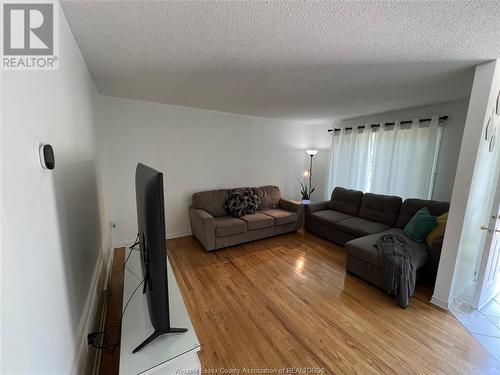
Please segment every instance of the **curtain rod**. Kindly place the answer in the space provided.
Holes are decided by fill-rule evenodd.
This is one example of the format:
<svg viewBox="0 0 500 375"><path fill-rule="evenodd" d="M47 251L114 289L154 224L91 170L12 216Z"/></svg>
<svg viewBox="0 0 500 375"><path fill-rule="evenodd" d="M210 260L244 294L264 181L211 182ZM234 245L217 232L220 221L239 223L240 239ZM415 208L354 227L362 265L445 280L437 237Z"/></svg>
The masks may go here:
<svg viewBox="0 0 500 375"><path fill-rule="evenodd" d="M379 127L383 125L388 125L390 126L395 125L395 122L389 122L385 123L381 123L368 125L372 128L377 127ZM446 121L449 117L446 115L439 117L439 121L440 123ZM425 122L429 122L433 119L431 118L424 118L419 120L420 123ZM332 128L327 130L329 131L327 132L335 132L343 130L340 128ZM400 121L400 124L409 124L413 122L413 120L407 120L403 121ZM347 130L351 130L354 128L352 127L346 127L343 129ZM362 126L357 126L358 130L360 128L365 128L366 126L364 125Z"/></svg>

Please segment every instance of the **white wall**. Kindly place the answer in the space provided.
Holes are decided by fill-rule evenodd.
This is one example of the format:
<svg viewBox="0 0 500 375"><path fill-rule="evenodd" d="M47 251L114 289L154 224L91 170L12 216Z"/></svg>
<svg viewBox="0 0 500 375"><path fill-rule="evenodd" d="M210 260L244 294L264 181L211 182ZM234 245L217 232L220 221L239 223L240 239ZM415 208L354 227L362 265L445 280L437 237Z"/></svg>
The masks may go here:
<svg viewBox="0 0 500 375"><path fill-rule="evenodd" d="M102 96L98 133L98 147L103 170L103 181L109 206L109 218L118 224L113 236L115 243L134 239L137 229L134 178L135 169L138 162L143 162L163 172L166 195L166 207L167 235L171 237L190 233L188 208L193 192L212 189L275 184L282 189L285 198L300 199L297 178L301 178L304 170L308 165L308 157L304 150L310 147L324 147L329 144L329 137L325 126L307 125L162 104ZM319 164L326 158L324 149L318 156ZM320 168L317 175L321 183L322 176ZM324 194L320 187L317 198ZM317 132L316 127L324 130Z"/></svg>
<svg viewBox="0 0 500 375"><path fill-rule="evenodd" d="M341 126L349 126L362 125L369 123L392 122L398 120L410 120L417 118L430 117L436 115L448 115L449 117L444 126L439 158L437 168L437 173L432 199L450 202L460 149L461 142L467 113L468 103L468 98L463 100L414 108L360 117L352 119L342 120Z"/></svg>
<svg viewBox="0 0 500 375"><path fill-rule="evenodd" d="M499 172L491 169L495 167L495 160L482 151L487 145L483 140L484 130L500 89L500 64L498 60L481 65L476 68L467 117L452 197L449 217L440 262L436 284L432 301L443 307L448 307L453 298L462 295L471 286L478 256L480 255L485 233L479 229L481 222L487 223L488 204L495 189L490 178ZM499 146L497 141L497 150Z"/></svg>
<svg viewBox="0 0 500 375"><path fill-rule="evenodd" d="M87 301L92 278L101 249L101 235L105 238L106 234L100 230L99 190L96 178L95 157L94 110L97 92L84 61L69 29L64 14L60 11L60 71L2 71L1 101L2 225L2 322L1 333L2 347L1 374L68 374L72 372L77 350L82 343L80 339L85 330ZM35 137L54 146L57 167L52 171L42 170L34 151Z"/></svg>

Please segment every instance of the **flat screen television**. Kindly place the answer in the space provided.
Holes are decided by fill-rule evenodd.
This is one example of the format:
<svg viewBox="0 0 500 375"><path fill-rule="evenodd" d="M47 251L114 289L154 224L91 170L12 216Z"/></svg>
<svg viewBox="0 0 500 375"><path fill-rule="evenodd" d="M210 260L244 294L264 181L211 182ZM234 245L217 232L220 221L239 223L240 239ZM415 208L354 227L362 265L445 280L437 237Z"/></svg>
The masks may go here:
<svg viewBox="0 0 500 375"><path fill-rule="evenodd" d="M187 332L186 328L174 328L170 326L167 267L164 202L163 177L162 173L143 164L139 163L136 169L135 180L137 211L139 244L144 278L143 283L143 291L146 295L149 315L154 331L150 336L132 351L136 353L158 337L164 334L177 332Z"/></svg>

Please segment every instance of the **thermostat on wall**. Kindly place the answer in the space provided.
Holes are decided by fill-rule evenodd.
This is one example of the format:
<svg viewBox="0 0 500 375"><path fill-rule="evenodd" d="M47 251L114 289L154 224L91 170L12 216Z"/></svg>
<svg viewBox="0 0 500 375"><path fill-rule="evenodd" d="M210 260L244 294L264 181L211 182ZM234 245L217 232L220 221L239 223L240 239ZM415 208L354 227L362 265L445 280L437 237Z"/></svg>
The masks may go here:
<svg viewBox="0 0 500 375"><path fill-rule="evenodd" d="M51 145L49 144L41 144L39 148L39 153L40 161L42 168L46 169L53 170L55 166L55 158L53 149Z"/></svg>

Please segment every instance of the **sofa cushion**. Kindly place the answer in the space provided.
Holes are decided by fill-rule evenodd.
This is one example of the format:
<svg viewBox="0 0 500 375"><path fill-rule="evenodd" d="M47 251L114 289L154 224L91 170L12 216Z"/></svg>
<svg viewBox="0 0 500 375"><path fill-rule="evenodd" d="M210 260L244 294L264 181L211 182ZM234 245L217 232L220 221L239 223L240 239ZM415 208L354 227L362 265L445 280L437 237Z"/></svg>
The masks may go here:
<svg viewBox="0 0 500 375"><path fill-rule="evenodd" d="M273 209L278 208L279 203L281 196L280 190L277 186L269 185L268 186L256 187L252 189L257 195L260 199L260 203L258 209L260 211L268 209Z"/></svg>
<svg viewBox="0 0 500 375"><path fill-rule="evenodd" d="M227 199L229 190L227 189L218 189L220 190L215 190L200 192L193 194L192 199L192 204L193 208L198 209L202 209L206 211L215 217L224 216L228 215L224 207L225 200Z"/></svg>
<svg viewBox="0 0 500 375"><path fill-rule="evenodd" d="M297 214L294 212L289 211L281 209L269 209L262 211L262 213L271 217L274 219L274 225L282 225L290 223L293 223L297 221Z"/></svg>
<svg viewBox="0 0 500 375"><path fill-rule="evenodd" d="M246 232L247 228L246 222L238 218L230 216L221 216L215 218L216 226L216 236L220 237L233 235L241 233Z"/></svg>
<svg viewBox="0 0 500 375"><path fill-rule="evenodd" d="M401 206L396 225L397 228L404 228L419 209L426 207L433 216L439 216L449 211L450 204L448 202L444 202L429 200L425 200L409 198L404 201Z"/></svg>
<svg viewBox="0 0 500 375"><path fill-rule="evenodd" d="M352 216L333 210L327 209L329 210L324 210L311 213L309 216L311 220L318 222L323 224L332 226L340 221L345 219L352 218Z"/></svg>
<svg viewBox="0 0 500 375"><path fill-rule="evenodd" d="M356 236L364 236L376 233L382 232L390 228L389 226L376 222L357 217L354 217L342 220L335 225L338 229Z"/></svg>
<svg viewBox="0 0 500 375"><path fill-rule="evenodd" d="M360 208L357 216L368 220L387 225L392 228L395 225L401 205L402 201L401 197L369 193L365 193L362 199Z"/></svg>
<svg viewBox="0 0 500 375"><path fill-rule="evenodd" d="M332 193L330 202L329 203L329 208L336 211L353 216L357 216L363 196L363 192L355 190L347 189L340 187L335 187Z"/></svg>
<svg viewBox="0 0 500 375"><path fill-rule="evenodd" d="M366 236L347 242L345 246L345 249L348 255L354 256L376 266L380 266L377 249L375 245L380 236L387 234L396 234L406 240L408 248L418 268L422 267L427 262L428 256L428 250L425 243L419 243L408 238L402 229L398 228L392 228L383 232Z"/></svg>
<svg viewBox="0 0 500 375"><path fill-rule="evenodd" d="M274 218L268 215L264 214L260 212L257 212L253 214L247 214L241 217L240 219L246 222L248 230L253 230L271 227L274 225Z"/></svg>

